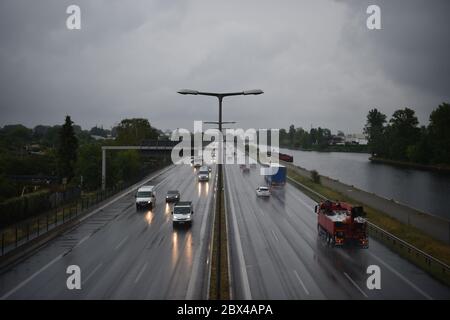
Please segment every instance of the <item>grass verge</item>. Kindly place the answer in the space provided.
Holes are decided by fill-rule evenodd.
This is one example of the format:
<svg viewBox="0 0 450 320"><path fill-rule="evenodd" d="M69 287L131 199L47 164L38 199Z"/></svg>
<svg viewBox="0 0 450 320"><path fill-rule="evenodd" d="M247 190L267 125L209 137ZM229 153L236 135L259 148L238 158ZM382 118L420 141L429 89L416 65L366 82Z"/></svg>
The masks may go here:
<svg viewBox="0 0 450 320"><path fill-rule="evenodd" d="M329 199L337 199L341 201L362 205L367 215L367 219L374 224L437 259L450 266L450 246L433 238L419 230L411 226L406 225L382 212L370 207L336 191L314 182L311 180L288 169L288 176L292 179ZM371 235L379 240L406 259L412 262L437 279L450 286L450 274L446 272L440 267L433 264L400 244L387 239L372 231ZM318 197L306 189L301 190L315 201L319 201Z"/></svg>
<svg viewBox="0 0 450 320"><path fill-rule="evenodd" d="M214 224L213 245L212 250L211 273L210 284L209 299L214 300L218 299L223 300L230 300L230 294L228 266L228 255L226 222L223 190L219 190L216 199L216 206ZM218 269L219 264L217 251L220 245L220 275ZM217 286L217 278L220 277L220 290ZM220 233L220 244L219 241L219 228L221 228ZM220 226L218 225L220 220Z"/></svg>

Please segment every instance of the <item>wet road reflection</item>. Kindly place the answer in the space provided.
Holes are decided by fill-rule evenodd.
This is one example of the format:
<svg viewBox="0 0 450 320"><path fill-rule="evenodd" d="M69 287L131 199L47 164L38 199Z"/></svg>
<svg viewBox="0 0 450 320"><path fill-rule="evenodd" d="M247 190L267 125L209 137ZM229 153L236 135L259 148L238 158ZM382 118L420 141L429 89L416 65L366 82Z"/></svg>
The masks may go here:
<svg viewBox="0 0 450 320"><path fill-rule="evenodd" d="M178 235L176 231L174 231L172 235L172 255L171 264L172 268L174 268L178 257L178 245L179 247L178 240Z"/></svg>
<svg viewBox="0 0 450 320"><path fill-rule="evenodd" d="M153 220L154 216L153 210L152 212L151 210L147 212L145 216L145 220L147 221L148 225L152 225L151 224Z"/></svg>
<svg viewBox="0 0 450 320"><path fill-rule="evenodd" d="M193 243L192 230L188 227L182 225L173 229L172 240L172 258L171 265L174 269L181 258L191 267L193 260Z"/></svg>

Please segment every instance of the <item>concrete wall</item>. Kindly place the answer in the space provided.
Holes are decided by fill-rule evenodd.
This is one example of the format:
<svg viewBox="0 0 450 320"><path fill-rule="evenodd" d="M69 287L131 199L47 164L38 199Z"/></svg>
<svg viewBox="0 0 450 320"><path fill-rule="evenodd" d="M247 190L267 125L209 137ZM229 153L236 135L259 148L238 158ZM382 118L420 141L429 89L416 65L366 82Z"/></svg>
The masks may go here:
<svg viewBox="0 0 450 320"><path fill-rule="evenodd" d="M320 175L320 180L322 185L341 193L361 203L371 207L388 215L400 221L405 224L413 226L431 236L450 245L450 221L418 210L392 200L367 192L325 176ZM311 172L301 167L286 163L282 163L290 170L294 170L298 174L307 178L311 178Z"/></svg>

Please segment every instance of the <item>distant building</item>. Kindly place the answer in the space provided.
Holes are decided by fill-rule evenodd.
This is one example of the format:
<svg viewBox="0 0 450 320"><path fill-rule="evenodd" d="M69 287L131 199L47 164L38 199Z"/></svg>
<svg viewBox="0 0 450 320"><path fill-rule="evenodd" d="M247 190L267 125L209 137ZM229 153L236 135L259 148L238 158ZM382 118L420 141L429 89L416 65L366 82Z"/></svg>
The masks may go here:
<svg viewBox="0 0 450 320"><path fill-rule="evenodd" d="M36 155L45 155L45 152L40 144L33 144L25 146L25 150L29 153L27 154Z"/></svg>
<svg viewBox="0 0 450 320"><path fill-rule="evenodd" d="M98 141L101 140L105 140L106 138L102 136L95 135L91 135L92 138Z"/></svg>
<svg viewBox="0 0 450 320"><path fill-rule="evenodd" d="M330 137L329 144L330 145L345 145L345 137L338 135L333 135Z"/></svg>
<svg viewBox="0 0 450 320"><path fill-rule="evenodd" d="M105 137L97 135L93 135L91 134L90 136L97 141L106 140L114 140L115 138L110 134L107 135L107 137Z"/></svg>
<svg viewBox="0 0 450 320"><path fill-rule="evenodd" d="M361 133L355 133L351 134L347 134L345 137L345 143L348 144L354 144L363 145L367 145L368 143L367 139L365 135Z"/></svg>

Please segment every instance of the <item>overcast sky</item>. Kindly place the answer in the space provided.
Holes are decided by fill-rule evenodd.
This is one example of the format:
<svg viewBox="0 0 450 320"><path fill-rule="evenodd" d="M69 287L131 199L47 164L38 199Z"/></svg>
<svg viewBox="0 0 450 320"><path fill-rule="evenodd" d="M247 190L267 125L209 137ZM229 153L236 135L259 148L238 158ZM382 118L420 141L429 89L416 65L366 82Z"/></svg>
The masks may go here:
<svg viewBox="0 0 450 320"><path fill-rule="evenodd" d="M155 126L162 129L181 127L192 130L194 120L217 120L217 101L210 97L180 95L175 92L183 87L206 91L236 91L259 88L265 91L265 95L231 97L224 100L224 120L236 120L239 128L287 128L291 123L306 128L320 126L349 133L362 131L368 110L374 106L389 116L398 108L409 107L415 109L422 124L427 124L429 113L443 101L450 101L450 1L375 1L281 1L241 0L237 1L191 0L187 1L89 0L66 1L56 0L0 0L0 125L20 123L30 126L61 123L67 113L86 130L98 124L108 128L127 117L146 117ZM81 30L67 30L66 25L66 9L72 3L81 7ZM368 4L380 5L382 30L367 30L366 25Z"/></svg>

